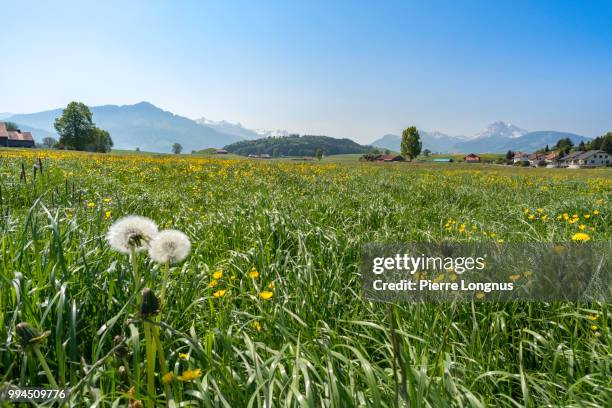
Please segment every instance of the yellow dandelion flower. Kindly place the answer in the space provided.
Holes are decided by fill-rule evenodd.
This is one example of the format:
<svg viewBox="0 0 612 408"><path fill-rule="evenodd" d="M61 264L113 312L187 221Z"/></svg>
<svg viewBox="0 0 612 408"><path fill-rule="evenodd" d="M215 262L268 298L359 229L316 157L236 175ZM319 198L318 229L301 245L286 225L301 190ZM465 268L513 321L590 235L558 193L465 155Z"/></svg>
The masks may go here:
<svg viewBox="0 0 612 408"><path fill-rule="evenodd" d="M179 359L186 361L190 358L189 357L188 353L179 353Z"/></svg>
<svg viewBox="0 0 612 408"><path fill-rule="evenodd" d="M598 330L598 326L596 325L592 325L591 328L592 331L596 331Z"/></svg>
<svg viewBox="0 0 612 408"><path fill-rule="evenodd" d="M592 216L588 213L587 213L582 216L586 219L588 219Z"/></svg>
<svg viewBox="0 0 612 408"><path fill-rule="evenodd" d="M177 379L181 381L191 381L201 377L202 373L200 368L193 370L187 370L182 373L182 375L178 376Z"/></svg>
<svg viewBox="0 0 612 408"><path fill-rule="evenodd" d="M275 288L275 284L276 283L272 282L268 285L268 288L273 289Z"/></svg>
<svg viewBox="0 0 612 408"><path fill-rule="evenodd" d="M530 210L528 208L524 208L523 211L526 215Z"/></svg>
<svg viewBox="0 0 612 408"><path fill-rule="evenodd" d="M269 291L262 291L259 295L260 298L264 300L268 300L272 298L273 296L273 292Z"/></svg>
<svg viewBox="0 0 612 408"><path fill-rule="evenodd" d="M96 205L95 204L94 202L90 202L86 205L90 208L92 208Z"/></svg>
<svg viewBox="0 0 612 408"><path fill-rule="evenodd" d="M543 208L537 208L537 210L535 210L539 213L543 213L544 212Z"/></svg>
<svg viewBox="0 0 612 408"><path fill-rule="evenodd" d="M259 277L259 272L254 268L253 267L249 273L249 277L252 279L255 279Z"/></svg>
<svg viewBox="0 0 612 408"><path fill-rule="evenodd" d="M173 372L168 372L162 376L162 381L164 384L168 384L171 383L174 378L174 376Z"/></svg>
<svg viewBox="0 0 612 408"><path fill-rule="evenodd" d="M111 217L111 211L105 211L105 217L106 219L110 219Z"/></svg>
<svg viewBox="0 0 612 408"><path fill-rule="evenodd" d="M227 290L221 289L223 290L219 290L213 293L213 296L216 298L220 298L224 296L226 294Z"/></svg>
<svg viewBox="0 0 612 408"><path fill-rule="evenodd" d="M262 330L262 326L260 322L256 320L252 323L253 330L254 329L259 332L260 331Z"/></svg>
<svg viewBox="0 0 612 408"><path fill-rule="evenodd" d="M533 214L529 214L528 217L529 220L533 220L535 217L535 215Z"/></svg>
<svg viewBox="0 0 612 408"><path fill-rule="evenodd" d="M540 219L543 221L546 221L548 219L548 215L544 214L545 215L542 215Z"/></svg>
<svg viewBox="0 0 612 408"><path fill-rule="evenodd" d="M441 274L439 275L433 279L434 284L435 283L439 283L443 281L445 277L443 274Z"/></svg>
<svg viewBox="0 0 612 408"><path fill-rule="evenodd" d="M573 235L571 239L574 241L586 241L590 240L590 236L588 234L584 233L577 233Z"/></svg>
<svg viewBox="0 0 612 408"><path fill-rule="evenodd" d="M105 203L109 203L110 202L110 198L106 197L103 199L104 204Z"/></svg>
<svg viewBox="0 0 612 408"><path fill-rule="evenodd" d="M521 275L520 274L516 274L514 275L510 275L509 278L514 282L515 282L520 279Z"/></svg>
<svg viewBox="0 0 612 408"><path fill-rule="evenodd" d="M572 218L579 218L578 214L574 214L573 213Z"/></svg>
<svg viewBox="0 0 612 408"><path fill-rule="evenodd" d="M533 273L532 271L527 271L523 272L523 275L526 277L530 277L534 274Z"/></svg>
<svg viewBox="0 0 612 408"><path fill-rule="evenodd" d="M483 299L485 296L486 295L482 292L480 292L476 294L476 298L479 299Z"/></svg>
<svg viewBox="0 0 612 408"><path fill-rule="evenodd" d="M569 218L569 217L568 213L564 213L562 216L564 220L568 220Z"/></svg>
<svg viewBox="0 0 612 408"><path fill-rule="evenodd" d="M215 280L220 279L222 278L223 274L222 270L218 270L214 272L212 276Z"/></svg>
<svg viewBox="0 0 612 408"><path fill-rule="evenodd" d="M589 317L588 315L588 319L592 321L596 321L598 319L598 315L590 315Z"/></svg>
<svg viewBox="0 0 612 408"><path fill-rule="evenodd" d="M593 213L593 215L599 215L600 213L600 211L598 210L594 210Z"/></svg>
<svg viewBox="0 0 612 408"><path fill-rule="evenodd" d="M208 286L212 288L217 286L218 285L218 281L217 280L214 280L210 281L210 282Z"/></svg>
<svg viewBox="0 0 612 408"><path fill-rule="evenodd" d="M581 230L585 230L586 226L583 224L581 224L577 227Z"/></svg>

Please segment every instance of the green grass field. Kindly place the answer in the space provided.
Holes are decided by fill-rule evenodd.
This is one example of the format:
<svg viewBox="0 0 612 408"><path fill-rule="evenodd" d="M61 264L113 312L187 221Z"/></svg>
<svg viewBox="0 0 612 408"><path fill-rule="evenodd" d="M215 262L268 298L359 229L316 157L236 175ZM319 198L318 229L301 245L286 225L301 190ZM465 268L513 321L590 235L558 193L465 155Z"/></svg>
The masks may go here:
<svg viewBox="0 0 612 408"><path fill-rule="evenodd" d="M138 406L140 400L147 406L273 407L284 406L307 407L392 406L433 407L608 406L612 400L610 303L525 303L398 304L392 308L362 298L359 265L361 244L425 241L565 242L581 231L594 241L609 241L612 186L611 170L517 169L483 165L369 164L325 158L321 163L219 159L190 156L94 155L69 152L4 150L0 152L0 320L0 384L49 387L52 383L71 389L73 406ZM150 261L145 251L132 258L112 250L104 237L113 221L131 214L149 217L162 229L171 228L185 232L192 242L187 260L169 268ZM159 296L163 286L166 292L159 315L144 323L138 311L139 290L148 286ZM25 346L16 329L20 321L47 332L45 341L35 337Z"/></svg>

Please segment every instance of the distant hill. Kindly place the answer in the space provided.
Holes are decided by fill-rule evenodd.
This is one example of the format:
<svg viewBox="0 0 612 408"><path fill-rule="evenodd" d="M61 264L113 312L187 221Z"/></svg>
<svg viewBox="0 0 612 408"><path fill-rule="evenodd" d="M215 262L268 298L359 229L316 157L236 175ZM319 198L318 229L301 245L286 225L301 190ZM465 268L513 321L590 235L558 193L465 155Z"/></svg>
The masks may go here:
<svg viewBox="0 0 612 408"><path fill-rule="evenodd" d="M242 155L257 154L268 154L272 156L314 156L318 148L322 149L325 155L364 153L372 149L372 146L363 146L349 139L338 139L325 136L303 135L305 136L293 135L280 137L270 137L253 140L235 142L224 147L231 153Z"/></svg>
<svg viewBox="0 0 612 408"><path fill-rule="evenodd" d="M461 141L467 140L467 138L459 136L452 136L439 132L430 132L419 130L420 137L423 145L423 149L428 149L434 152L440 152L444 153L452 151L452 147L457 143ZM387 134L381 138L374 141L371 145L378 147L400 152L401 135Z"/></svg>
<svg viewBox="0 0 612 408"><path fill-rule="evenodd" d="M225 133L189 119L161 109L147 102L142 102L137 104L120 106L114 105L95 106L90 108L93 114L93 120L97 126L110 132L115 149L132 150L138 147L143 151L162 152L170 152L173 143L180 143L186 152L197 150L207 147L221 147L229 143L243 139L237 135ZM13 115L6 119L14 122L24 127L27 126L49 132L57 138L53 125L55 118L61 115L63 109L56 109L48 111L28 114L19 114ZM42 139L34 130L33 134L37 141Z"/></svg>
<svg viewBox="0 0 612 408"><path fill-rule="evenodd" d="M591 138L567 132L549 131L537 131L533 132L530 132L520 137L513 140L508 146L514 146L505 150L523 151L530 152L543 148L548 144L550 148L555 145L559 139L566 138L570 138L574 144L577 145L582 141L586 143L592 140Z"/></svg>
<svg viewBox="0 0 612 408"><path fill-rule="evenodd" d="M449 153L468 153L472 152L479 153L502 153L509 150L530 152L542 148L547 145L552 146L561 138L569 137L576 145L582 141L588 142L591 138L566 132L548 131L537 131L531 132L514 125L499 121L493 123L482 131L471 137L457 136L451 136L438 132L428 132L419 130L424 149L426 148L434 152ZM399 150L401 139L399 135L388 134L373 142L372 145L393 150Z"/></svg>

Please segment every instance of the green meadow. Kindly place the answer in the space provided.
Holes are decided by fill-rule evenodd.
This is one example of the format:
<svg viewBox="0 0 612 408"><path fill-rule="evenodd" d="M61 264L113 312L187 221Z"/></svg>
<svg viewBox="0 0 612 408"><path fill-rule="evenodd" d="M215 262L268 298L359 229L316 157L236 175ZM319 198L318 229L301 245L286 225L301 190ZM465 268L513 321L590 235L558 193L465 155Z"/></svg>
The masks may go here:
<svg viewBox="0 0 612 408"><path fill-rule="evenodd" d="M606 242L611 240L612 172L608 170L521 169L482 165L411 163L358 163L355 158L326 158L319 162L268 161L210 157L133 154L85 154L59 151L1 150L0 161L0 385L69 388L72 406L337 407L364 406L457 407L608 406L612 400L612 357L609 303L400 303L392 306L363 299L359 270L361 247L365 243L494 241L500 244L515 242L571 242L575 238ZM112 224L128 214L148 217L162 228L184 231L192 243L187 258L179 262L158 264L144 251L130 255L114 251L105 238ZM141 305L143 288L150 288L160 302Z"/></svg>

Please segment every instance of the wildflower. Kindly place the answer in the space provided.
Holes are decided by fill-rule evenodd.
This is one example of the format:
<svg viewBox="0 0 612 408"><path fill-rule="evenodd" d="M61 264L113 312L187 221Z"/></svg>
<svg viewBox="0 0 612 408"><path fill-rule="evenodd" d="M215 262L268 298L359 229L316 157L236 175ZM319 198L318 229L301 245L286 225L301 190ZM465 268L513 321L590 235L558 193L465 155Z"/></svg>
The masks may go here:
<svg viewBox="0 0 612 408"><path fill-rule="evenodd" d="M213 296L216 298L220 298L224 296L227 291L228 290L221 289L223 290L219 290L213 293Z"/></svg>
<svg viewBox="0 0 612 408"><path fill-rule="evenodd" d="M588 219L592 216L588 213L587 213L582 216L586 219Z"/></svg>
<svg viewBox="0 0 612 408"><path fill-rule="evenodd" d="M529 209L528 208L524 208L523 211L526 215L529 211Z"/></svg>
<svg viewBox="0 0 612 408"><path fill-rule="evenodd" d="M259 277L259 272L254 268L253 267L249 273L249 277L252 279L255 279Z"/></svg>
<svg viewBox="0 0 612 408"><path fill-rule="evenodd" d="M95 204L94 202L90 202L87 204L88 208L92 208L96 205Z"/></svg>
<svg viewBox="0 0 612 408"><path fill-rule="evenodd" d="M604 200L602 199L597 199L595 203L599 205L602 204L603 204Z"/></svg>
<svg viewBox="0 0 612 408"><path fill-rule="evenodd" d="M523 275L526 277L530 277L534 274L533 273L532 271L527 271L523 272Z"/></svg>
<svg viewBox="0 0 612 408"><path fill-rule="evenodd" d="M269 291L262 291L259 295L260 298L264 300L268 300L272 298L273 294L273 292Z"/></svg>
<svg viewBox="0 0 612 408"><path fill-rule="evenodd" d="M434 284L435 283L439 283L443 281L445 276L443 275L445 274L441 274L439 275L433 279Z"/></svg>
<svg viewBox="0 0 612 408"><path fill-rule="evenodd" d="M162 381L164 384L168 384L172 382L174 378L174 376L173 372L168 372L162 376Z"/></svg>
<svg viewBox="0 0 612 408"><path fill-rule="evenodd" d="M513 275L510 275L509 278L514 282L515 282L520 279L521 275L517 274Z"/></svg>
<svg viewBox="0 0 612 408"><path fill-rule="evenodd" d="M189 357L188 353L179 353L179 359L186 361L190 358Z"/></svg>
<svg viewBox="0 0 612 408"><path fill-rule="evenodd" d="M272 282L268 285L268 288L273 289L275 288L275 284L276 283Z"/></svg>
<svg viewBox="0 0 612 408"><path fill-rule="evenodd" d="M127 216L116 221L109 229L106 238L112 248L121 253L130 253L132 250L139 251L145 250L152 238L157 235L158 231L156 224L151 220L145 217L137 216Z"/></svg>
<svg viewBox="0 0 612 408"><path fill-rule="evenodd" d="M151 316L157 315L160 311L159 301L153 291L149 288L145 288L142 292L142 298L140 306L140 314L142 318L147 318Z"/></svg>
<svg viewBox="0 0 612 408"><path fill-rule="evenodd" d="M476 294L476 298L479 299L483 299L485 296L486 295L482 292L480 292Z"/></svg>
<svg viewBox="0 0 612 408"><path fill-rule="evenodd" d="M566 213L565 212L562 216L564 220L568 220L569 219L569 215Z"/></svg>
<svg viewBox="0 0 612 408"><path fill-rule="evenodd" d="M217 280L214 280L210 281L208 286L212 288L213 288L217 286L219 282Z"/></svg>
<svg viewBox="0 0 612 408"><path fill-rule="evenodd" d="M596 325L592 325L591 328L592 331L596 331L598 330L598 326Z"/></svg>
<svg viewBox="0 0 612 408"><path fill-rule="evenodd" d="M590 236L588 234L584 233L577 233L573 235L571 239L574 241L586 241L590 240Z"/></svg>
<svg viewBox="0 0 612 408"><path fill-rule="evenodd" d="M106 219L110 219L111 217L111 211L105 211L105 217Z"/></svg>
<svg viewBox="0 0 612 408"><path fill-rule="evenodd" d="M105 203L109 203L110 202L110 198L106 197L103 199L104 204Z"/></svg>
<svg viewBox="0 0 612 408"><path fill-rule="evenodd" d="M583 230L587 227L583 224L581 224L577 227L581 230Z"/></svg>
<svg viewBox="0 0 612 408"><path fill-rule="evenodd" d="M596 321L598 319L598 315L591 315L587 318L592 321Z"/></svg>
<svg viewBox="0 0 612 408"><path fill-rule="evenodd" d="M213 273L212 277L217 280L217 279L221 279L223 275L223 274L222 270L218 270Z"/></svg>
<svg viewBox="0 0 612 408"><path fill-rule="evenodd" d="M543 213L544 209L543 211L543 208L537 208L536 212L537 211L539 213Z"/></svg>
<svg viewBox="0 0 612 408"><path fill-rule="evenodd" d="M528 217L529 220L533 220L535 218L534 214L529 214Z"/></svg>
<svg viewBox="0 0 612 408"><path fill-rule="evenodd" d="M260 322L256 320L252 323L253 330L254 329L259 332L260 331L262 330L262 326Z"/></svg>
<svg viewBox="0 0 612 408"><path fill-rule="evenodd" d="M593 215L599 215L600 213L600 211L598 210L594 210L593 213Z"/></svg>
<svg viewBox="0 0 612 408"><path fill-rule="evenodd" d="M201 377L202 373L200 368L193 370L187 370L182 373L182 375L178 376L177 379L181 381L191 381Z"/></svg>
<svg viewBox="0 0 612 408"><path fill-rule="evenodd" d="M149 253L151 259L158 263L163 264L167 263L172 264L178 263L184 260L189 254L191 247L191 243L188 237L180 231L176 230L165 230L158 233L151 242Z"/></svg>

